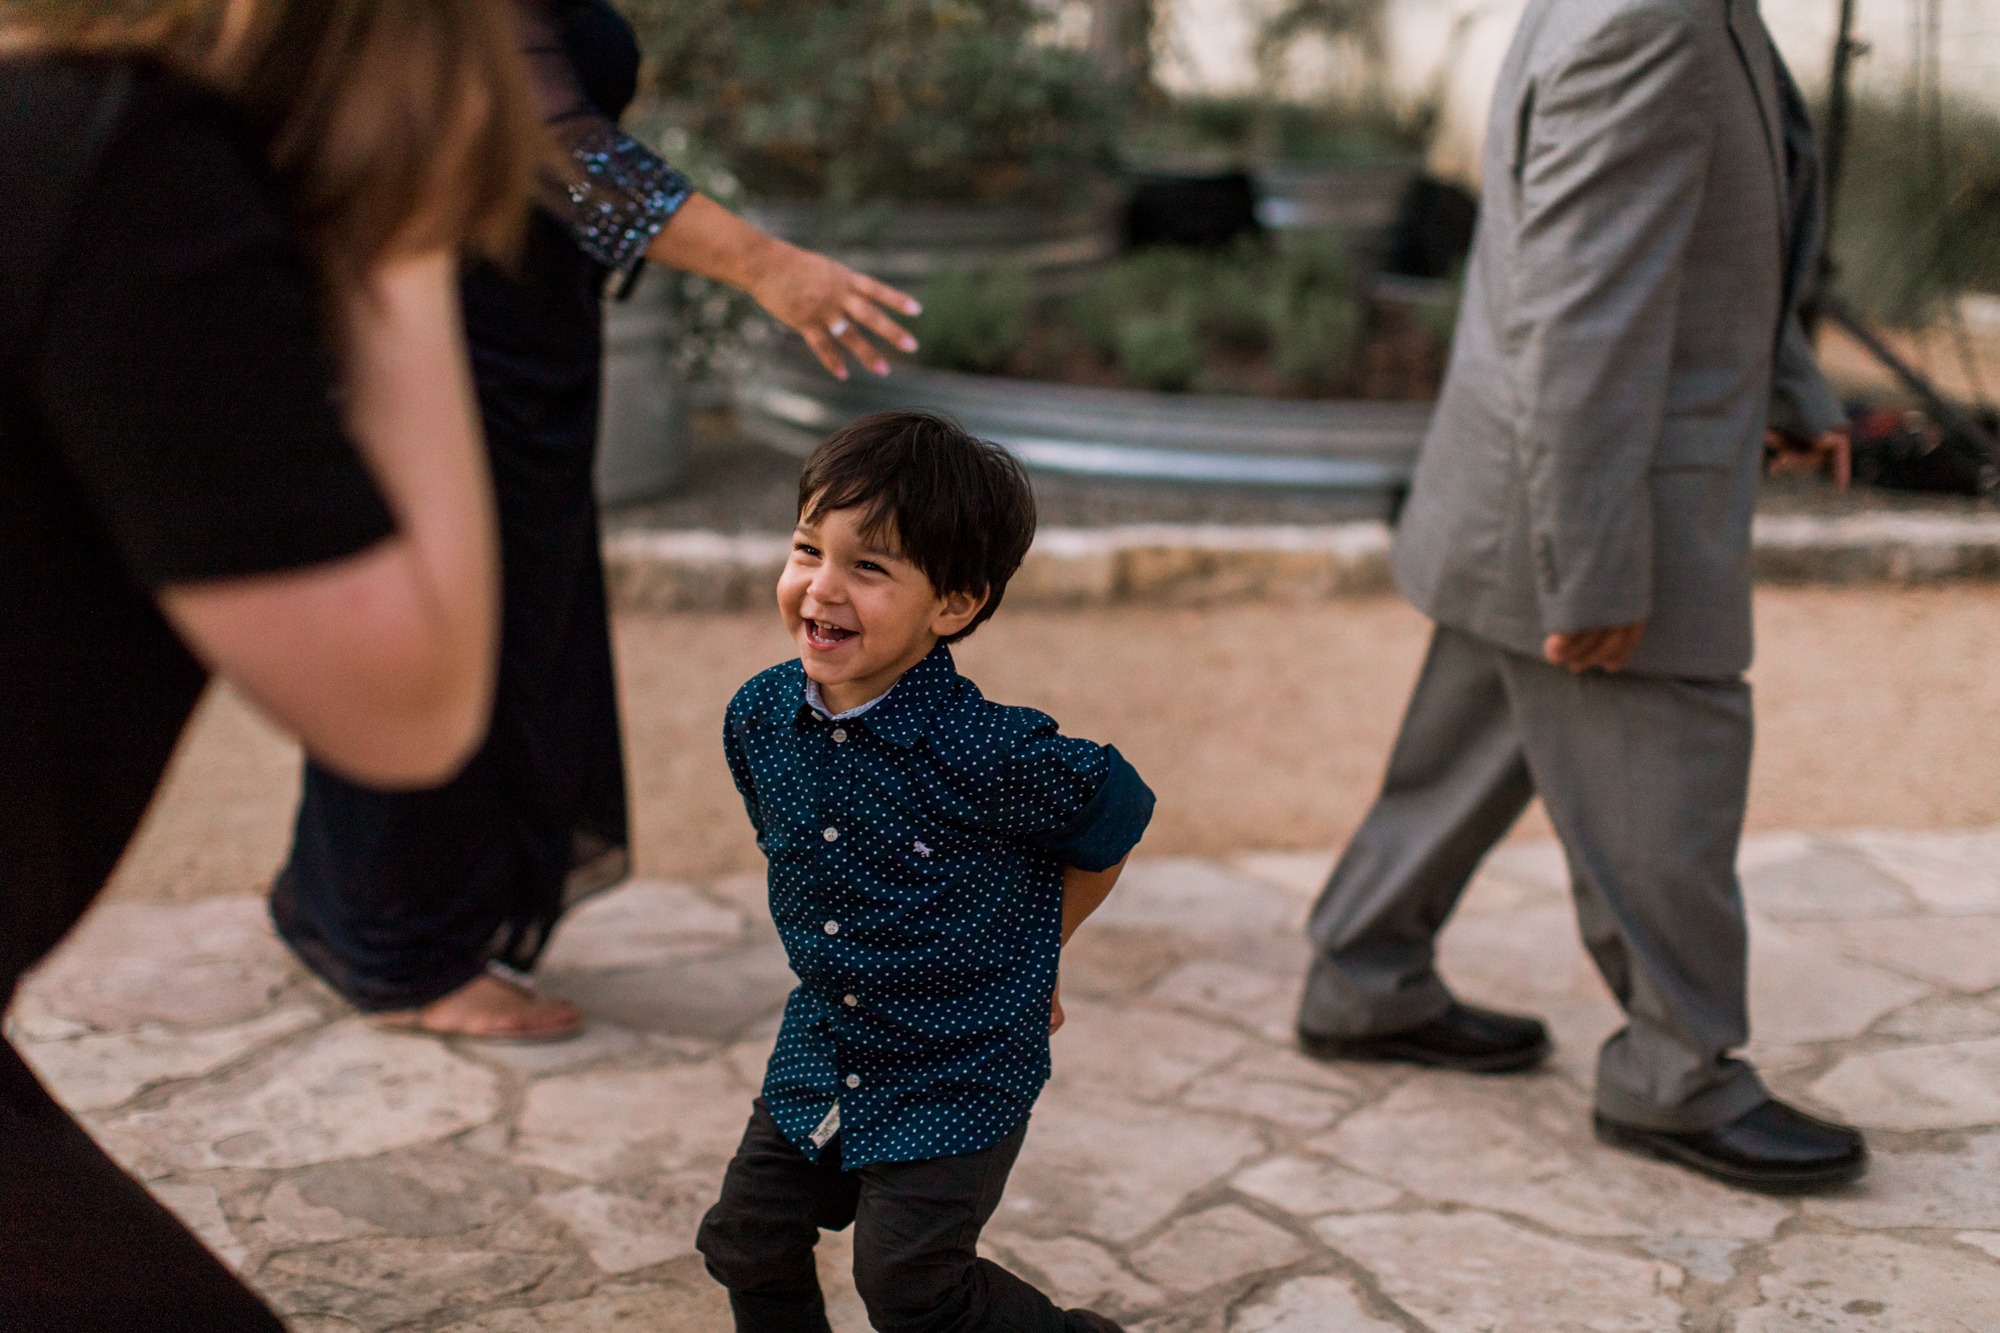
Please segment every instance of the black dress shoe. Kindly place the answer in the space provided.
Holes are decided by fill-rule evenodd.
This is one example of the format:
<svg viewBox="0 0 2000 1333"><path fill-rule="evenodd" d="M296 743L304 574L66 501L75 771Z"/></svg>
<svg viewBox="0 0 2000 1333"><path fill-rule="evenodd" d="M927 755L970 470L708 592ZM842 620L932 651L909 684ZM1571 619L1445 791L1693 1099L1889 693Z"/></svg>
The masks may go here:
<svg viewBox="0 0 2000 1333"><path fill-rule="evenodd" d="M1536 1018L1505 1014L1453 1001L1445 1013L1422 1025L1393 1033L1354 1037L1311 1033L1301 1028L1298 1034L1301 1047L1308 1055L1325 1060L1403 1061L1430 1067L1469 1072L1492 1073L1522 1069L1542 1061L1552 1049L1545 1025Z"/></svg>
<svg viewBox="0 0 2000 1333"><path fill-rule="evenodd" d="M1712 1129L1690 1132L1670 1132L1641 1128L1594 1115L1596 1137L1609 1145L1685 1165L1728 1183L1772 1193L1801 1191L1848 1182L1859 1178L1867 1169L1868 1153L1861 1133L1854 1129L1822 1120L1774 1099L1768 1099L1733 1121Z"/></svg>

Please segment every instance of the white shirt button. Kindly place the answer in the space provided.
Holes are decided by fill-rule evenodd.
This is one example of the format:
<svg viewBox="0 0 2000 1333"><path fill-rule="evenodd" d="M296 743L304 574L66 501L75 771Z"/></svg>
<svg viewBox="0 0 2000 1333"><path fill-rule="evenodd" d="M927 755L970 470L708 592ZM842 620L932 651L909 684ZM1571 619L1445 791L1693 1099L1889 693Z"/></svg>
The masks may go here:
<svg viewBox="0 0 2000 1333"><path fill-rule="evenodd" d="M840 924L837 920L828 920L824 925L823 930L829 935L835 935L839 932Z"/></svg>
<svg viewBox="0 0 2000 1333"><path fill-rule="evenodd" d="M823 838L829 842L834 842L840 837L840 831L835 827L829 826L823 830Z"/></svg>
<svg viewBox="0 0 2000 1333"><path fill-rule="evenodd" d="M851 1089L860 1087L861 1079L858 1074L849 1074L845 1080L845 1085Z"/></svg>
<svg viewBox="0 0 2000 1333"><path fill-rule="evenodd" d="M846 1006L853 1007L858 1006L859 1001L857 996L853 994L848 994L843 997L843 1002Z"/></svg>
<svg viewBox="0 0 2000 1333"><path fill-rule="evenodd" d="M848 738L848 732L843 728L835 728L831 734L831 739L836 743L844 743Z"/></svg>

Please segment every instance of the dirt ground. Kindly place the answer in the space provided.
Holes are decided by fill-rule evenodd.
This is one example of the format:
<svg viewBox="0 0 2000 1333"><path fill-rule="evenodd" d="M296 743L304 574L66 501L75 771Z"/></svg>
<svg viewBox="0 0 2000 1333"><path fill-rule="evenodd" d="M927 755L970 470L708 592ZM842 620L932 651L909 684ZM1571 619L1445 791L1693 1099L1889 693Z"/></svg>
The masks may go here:
<svg viewBox="0 0 2000 1333"><path fill-rule="evenodd" d="M1246 849L1320 848L1342 842L1367 808L1423 648L1428 624L1400 601L1385 597L1298 607L1263 605L1204 611L1137 608L1075 613L1004 611L959 650L960 665L992 698L1046 709L1070 732L1116 743L1160 793L1158 813L1141 853L1219 855ZM1758 597L1760 652L1754 675L1760 729L1749 816L1753 829L1952 828L2000 823L2000 587L1932 590L1764 590ZM650 876L701 880L761 864L721 756L719 727L726 700L742 680L789 654L774 614L622 616L617 623L639 871ZM226 692L206 701L149 822L113 885L117 897L172 900L260 890L284 852L296 786L296 751ZM1516 835L1545 836L1546 824L1532 812Z"/></svg>

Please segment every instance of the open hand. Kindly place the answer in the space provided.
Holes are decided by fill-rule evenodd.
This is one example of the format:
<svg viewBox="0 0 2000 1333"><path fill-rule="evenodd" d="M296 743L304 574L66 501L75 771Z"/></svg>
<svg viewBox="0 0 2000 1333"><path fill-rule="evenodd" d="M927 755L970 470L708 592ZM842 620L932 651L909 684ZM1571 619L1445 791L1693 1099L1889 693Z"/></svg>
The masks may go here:
<svg viewBox="0 0 2000 1333"><path fill-rule="evenodd" d="M1613 673L1623 668L1640 643L1646 627L1644 621L1632 624L1549 635L1545 640L1543 650L1546 660L1553 664L1567 667L1575 674L1595 667Z"/></svg>
<svg viewBox="0 0 2000 1333"><path fill-rule="evenodd" d="M1847 427L1841 427L1824 433L1813 441L1772 428L1765 431L1766 469L1774 475L1792 472L1829 471L1838 488L1848 488L1851 478L1851 440Z"/></svg>
<svg viewBox="0 0 2000 1333"><path fill-rule="evenodd" d="M876 375L886 375L891 368L867 333L871 332L905 353L915 351L918 342L888 314L889 310L912 317L922 312L919 303L908 295L825 256L777 241L749 293L772 315L801 334L817 358L837 378L845 379L849 373L841 349Z"/></svg>

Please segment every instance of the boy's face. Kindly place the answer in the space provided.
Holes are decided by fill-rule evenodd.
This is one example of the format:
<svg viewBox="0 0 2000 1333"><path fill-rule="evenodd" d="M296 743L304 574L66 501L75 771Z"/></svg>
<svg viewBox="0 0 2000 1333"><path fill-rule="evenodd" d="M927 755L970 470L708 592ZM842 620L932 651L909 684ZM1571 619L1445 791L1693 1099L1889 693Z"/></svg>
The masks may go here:
<svg viewBox="0 0 2000 1333"><path fill-rule="evenodd" d="M866 540L861 533L865 511L849 508L822 514L815 523L802 516L794 532L793 547L777 587L779 609L799 651L805 673L819 686L823 702L835 713L848 710L883 694L943 638L966 627L985 600L963 592L940 595L922 570L899 553L893 528Z"/></svg>

